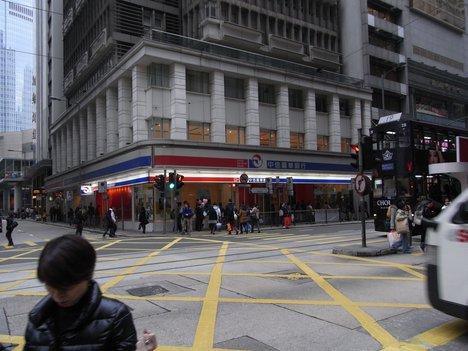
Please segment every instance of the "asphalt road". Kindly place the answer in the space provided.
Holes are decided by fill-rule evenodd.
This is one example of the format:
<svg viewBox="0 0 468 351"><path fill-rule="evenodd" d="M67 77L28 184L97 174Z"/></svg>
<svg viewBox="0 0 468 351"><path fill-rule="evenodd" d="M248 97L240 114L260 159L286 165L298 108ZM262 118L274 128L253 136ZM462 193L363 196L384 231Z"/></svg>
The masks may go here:
<svg viewBox="0 0 468 351"><path fill-rule="evenodd" d="M376 257L356 257L332 254L332 249L360 245L361 239L359 222L338 225L297 227L287 229L275 228L247 235L228 235L224 232L211 235L206 232L194 233L190 236L140 234L136 232L124 232L115 239L103 239L101 233L85 230L84 235L98 251L98 263L95 277L106 295L118 298L131 306L138 331L148 327L156 331L160 346L157 350L249 350L253 351L334 350L352 351L397 350L468 350L468 324L432 309L426 297L424 255L418 252L410 255L399 254ZM70 227L22 221L14 234L15 248L8 248L3 235L0 242L0 342L14 350L21 350L28 311L46 293L43 287L35 278L35 268L40 251L48 239L75 231ZM386 238L368 228L366 241L370 245L387 247Z"/></svg>

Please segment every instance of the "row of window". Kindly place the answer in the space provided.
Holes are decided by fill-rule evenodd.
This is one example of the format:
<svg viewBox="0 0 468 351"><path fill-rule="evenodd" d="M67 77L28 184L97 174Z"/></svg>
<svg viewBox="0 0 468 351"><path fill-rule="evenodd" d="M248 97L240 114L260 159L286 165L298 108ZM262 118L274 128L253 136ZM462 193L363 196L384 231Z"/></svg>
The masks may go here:
<svg viewBox="0 0 468 351"><path fill-rule="evenodd" d="M159 64L153 63L147 67L147 82L149 87L157 87L170 88L170 69L169 65ZM210 90L209 73L196 71L186 69L186 91L191 92L205 94L209 94ZM244 79L225 76L224 81L224 93L226 98L241 99L246 99L245 89L246 88ZM276 89L274 84L262 83L258 83L258 98L260 103L271 104L276 104ZM305 101L305 91L299 89L289 88L288 93L289 107L303 109ZM316 111L328 113L328 96L321 94L316 94L315 99ZM340 114L350 116L350 105L348 100L344 99L340 99Z"/></svg>
<svg viewBox="0 0 468 351"><path fill-rule="evenodd" d="M210 123L187 121L187 140L198 142L211 142L210 129ZM162 118L151 119L149 123L150 139L170 139L170 120ZM245 127L235 126L226 126L226 143L240 145L245 145ZM277 142L276 131L260 128L260 146L265 147L277 147ZM290 149L304 149L304 133L290 132ZM317 135L317 150L322 151L329 151L329 137L325 135ZM341 151L345 153L350 153L351 138L341 138Z"/></svg>

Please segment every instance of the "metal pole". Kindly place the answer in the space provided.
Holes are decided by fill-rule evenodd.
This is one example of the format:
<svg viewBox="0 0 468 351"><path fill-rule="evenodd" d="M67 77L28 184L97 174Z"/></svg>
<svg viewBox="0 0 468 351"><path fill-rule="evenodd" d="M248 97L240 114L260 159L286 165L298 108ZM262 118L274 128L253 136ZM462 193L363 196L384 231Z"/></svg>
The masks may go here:
<svg viewBox="0 0 468 351"><path fill-rule="evenodd" d="M366 229L365 214L364 203L365 203L363 195L360 195L361 223L362 245L362 247L366 247ZM362 133L362 129L360 128L358 129L359 147L359 153L358 157L359 161L359 173L363 175L363 152Z"/></svg>
<svg viewBox="0 0 468 351"><path fill-rule="evenodd" d="M385 108L385 104L384 89L384 85L385 73L382 73L381 76L381 92L382 108L384 114L385 112L384 113Z"/></svg>
<svg viewBox="0 0 468 351"><path fill-rule="evenodd" d="M163 232L165 235L166 231L166 189L167 191L166 181L164 183L163 201ZM164 180L166 180L166 175L167 173L166 169L164 169Z"/></svg>

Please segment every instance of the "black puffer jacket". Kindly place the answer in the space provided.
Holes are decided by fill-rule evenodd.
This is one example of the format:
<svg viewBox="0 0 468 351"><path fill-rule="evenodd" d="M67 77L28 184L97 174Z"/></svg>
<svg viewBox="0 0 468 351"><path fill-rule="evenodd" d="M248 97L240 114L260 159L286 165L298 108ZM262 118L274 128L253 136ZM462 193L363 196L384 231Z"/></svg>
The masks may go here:
<svg viewBox="0 0 468 351"><path fill-rule="evenodd" d="M61 335L57 335L56 328L55 311L59 308L49 295L39 302L30 313L25 336L25 345L24 350L52 351L56 350L71 351L79 351L83 350L90 351L97 350L102 351L106 350L113 351L135 351L137 338L132 316L127 306L119 301L104 297L95 281L91 281L90 289L83 298L84 307L75 321L67 327L59 326L62 331Z"/></svg>

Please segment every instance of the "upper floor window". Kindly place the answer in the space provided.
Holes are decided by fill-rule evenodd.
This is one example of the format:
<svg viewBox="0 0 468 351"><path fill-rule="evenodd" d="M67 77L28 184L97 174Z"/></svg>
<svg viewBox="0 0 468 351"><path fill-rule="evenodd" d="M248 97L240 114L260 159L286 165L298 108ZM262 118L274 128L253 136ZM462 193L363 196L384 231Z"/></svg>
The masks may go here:
<svg viewBox="0 0 468 351"><path fill-rule="evenodd" d="M350 107L349 100L345 99L340 99L339 102L340 115L349 116L350 116Z"/></svg>
<svg viewBox="0 0 468 351"><path fill-rule="evenodd" d="M276 145L276 131L274 130L260 129L260 146L273 147L277 146Z"/></svg>
<svg viewBox="0 0 468 351"><path fill-rule="evenodd" d="M291 149L304 149L304 133L290 133L290 141Z"/></svg>
<svg viewBox="0 0 468 351"><path fill-rule="evenodd" d="M328 112L327 107L327 97L326 95L316 94L316 99L315 97L316 103L316 111L319 112Z"/></svg>
<svg viewBox="0 0 468 351"><path fill-rule="evenodd" d="M166 87L167 89L169 86L169 66L163 64L151 63L147 68L147 72L148 86Z"/></svg>
<svg viewBox="0 0 468 351"><path fill-rule="evenodd" d="M210 124L208 123L196 122L191 121L187 122L187 132L188 134L187 139L191 141L195 141L208 142L210 141Z"/></svg>
<svg viewBox="0 0 468 351"><path fill-rule="evenodd" d="M351 153L351 138L341 138L341 152L344 153Z"/></svg>
<svg viewBox="0 0 468 351"><path fill-rule="evenodd" d="M170 139L170 119L160 118L152 118L148 120L149 126L148 130L149 130L150 135L149 136L150 139Z"/></svg>
<svg viewBox="0 0 468 351"><path fill-rule="evenodd" d="M275 90L274 85L262 83L258 83L258 90L259 102L263 103L274 104L275 104Z"/></svg>
<svg viewBox="0 0 468 351"><path fill-rule="evenodd" d="M329 137L324 135L317 135L317 150L320 151L328 151L329 149Z"/></svg>
<svg viewBox="0 0 468 351"><path fill-rule="evenodd" d="M300 108L304 108L304 104L303 91L299 89L289 89L289 107Z"/></svg>
<svg viewBox="0 0 468 351"><path fill-rule="evenodd" d="M190 70L186 69L186 90L192 92L207 94L209 94L209 74L206 72L202 72Z"/></svg>
<svg viewBox="0 0 468 351"><path fill-rule="evenodd" d="M244 99L245 98L244 87L244 81L245 80L236 78L230 77L225 77L224 81L225 97L240 99Z"/></svg>
<svg viewBox="0 0 468 351"><path fill-rule="evenodd" d="M245 129L244 127L232 126L226 126L226 143L231 144L245 145Z"/></svg>

